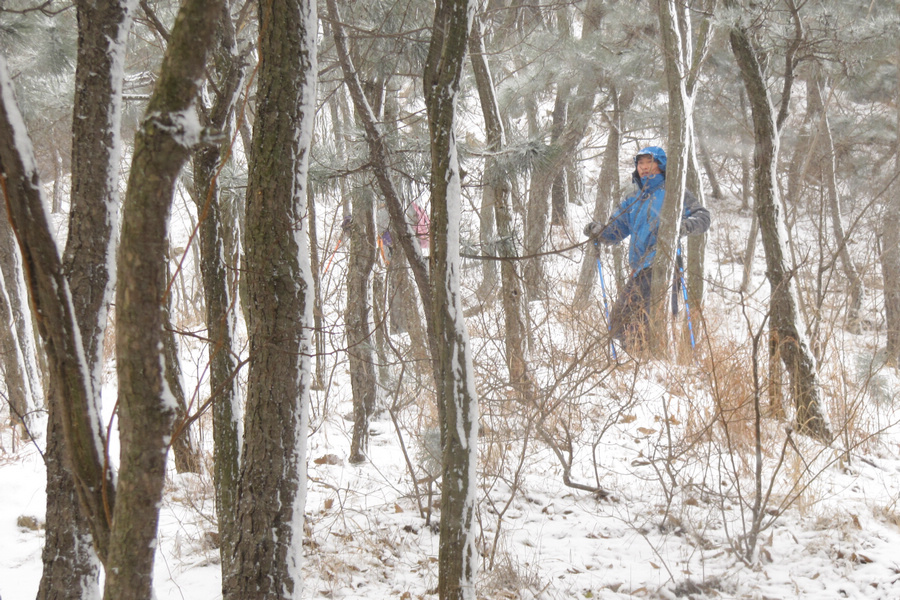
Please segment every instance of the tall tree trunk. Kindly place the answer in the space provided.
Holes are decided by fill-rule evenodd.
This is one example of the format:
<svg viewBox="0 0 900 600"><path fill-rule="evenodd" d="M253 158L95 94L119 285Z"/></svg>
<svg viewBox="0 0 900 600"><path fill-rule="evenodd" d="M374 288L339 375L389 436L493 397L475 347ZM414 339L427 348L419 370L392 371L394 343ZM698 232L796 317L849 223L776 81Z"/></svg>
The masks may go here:
<svg viewBox="0 0 900 600"><path fill-rule="evenodd" d="M25 374L24 356L22 355L16 328L16 319L11 308L11 302L4 279L0 275L0 362L0 370L4 378L7 407L9 411L9 417L8 421L11 426L20 426L27 429L32 421L31 411L32 401L28 383ZM0 228L9 228L6 221L0 223ZM4 271L8 265L2 265Z"/></svg>
<svg viewBox="0 0 900 600"><path fill-rule="evenodd" d="M223 574L229 571L238 533L235 525L241 442L241 392L237 377L237 351L235 344L238 315L237 298L237 253L234 248L239 227L233 206L235 198L223 197L218 182L218 173L230 156L231 133L227 125L237 99L244 71L241 59L236 60L233 25L226 1L217 21L216 42L211 62L215 93L212 105L201 110L201 119L206 127L226 135L228 146L210 145L198 149L193 156L194 198L199 218L200 271L205 301L209 364L209 384L212 409L215 501L219 538L219 553Z"/></svg>
<svg viewBox="0 0 900 600"><path fill-rule="evenodd" d="M886 351L888 361L900 369L900 184L894 182L893 192L886 203L882 225L881 243L882 247L881 262L884 287L885 319L887 332ZM900 85L897 86L897 119L896 142L900 148ZM895 171L900 173L900 151L896 153ZM896 56L900 61L900 44Z"/></svg>
<svg viewBox="0 0 900 600"><path fill-rule="evenodd" d="M509 200L510 188L508 178L498 163L496 156L504 150L506 142L502 118L497 101L495 87L485 52L480 19L475 20L469 42L471 60L486 130L486 148L487 154L484 167L484 197L489 198L496 220L498 241L497 250L500 258L501 296L504 315L504 340L506 347L506 360L511 385L515 387L523 386L528 376L527 361L527 332L525 324L523 298L517 266L517 257L513 236L512 213Z"/></svg>
<svg viewBox="0 0 900 600"><path fill-rule="evenodd" d="M756 207L766 255L767 275L771 290L770 310L771 326L777 338L782 359L791 376L793 397L796 410L795 421L799 431L827 442L833 438L820 404L821 392L819 386L816 362L799 322L796 282L786 265L785 250L786 236L776 178L777 159L779 138L774 109L771 103L756 51L751 44L747 32L737 23L730 30L730 40L750 102L756 143L755 160L756 170L755 177Z"/></svg>
<svg viewBox="0 0 900 600"><path fill-rule="evenodd" d="M587 131L589 122L593 115L596 94L600 86L602 77L594 63L586 60L580 82L570 103L564 129L546 150L544 158L536 167L531 179L526 215L524 241L524 253L527 257L523 270L527 299L541 298L546 290L543 259L540 255L549 237L550 195L553 183L569 162ZM585 19L581 39L589 39L599 31L602 11L597 10L598 0L592 0L585 12L592 17Z"/></svg>
<svg viewBox="0 0 900 600"><path fill-rule="evenodd" d="M678 21L685 16L679 13L675 2L671 0L658 0L658 11L665 53L665 67L668 89L668 115L669 129L665 200L660 215L652 277L649 336L650 350L657 358L668 355L669 329L669 296L673 279L680 220L684 206L684 192L686 184L692 134L692 99L688 94L686 86L687 72L687 60L690 55L690 27L683 33Z"/></svg>
<svg viewBox="0 0 900 600"><path fill-rule="evenodd" d="M474 600L476 563L475 536L472 527L475 506L477 450L478 404L472 360L460 293L459 223L462 198L456 139L456 105L473 7L468 0L439 0L436 5L433 30L424 72L424 86L431 144L431 169L432 245L430 259L432 290L432 312L439 349L438 406L441 428L442 450L442 483L438 589L440 600Z"/></svg>
<svg viewBox="0 0 900 600"><path fill-rule="evenodd" d="M88 395L80 400L86 404L77 408L60 404L74 401L62 381L52 384L56 391L49 399L48 435L63 433L63 438L47 444L47 541L39 599L92 597L99 594L97 554L105 560L109 533L108 511L115 502L111 472L104 468L103 449L84 455L78 447L96 436L102 443L104 427L99 418L103 340L114 280L114 257L119 217L118 177L120 156L121 89L126 40L132 21L133 3L125 1L98 4L81 0L77 3L78 41L73 114L71 192L67 245L61 263L70 291L89 378ZM96 474L100 481L82 480L85 468ZM88 418L79 423L71 418L80 411ZM72 500L81 497L81 515ZM86 486L86 490L76 493L73 485ZM77 585L72 585L75 573L81 577ZM49 543L55 537L56 549ZM73 460L84 465L73 467ZM82 440L76 443L73 434Z"/></svg>
<svg viewBox="0 0 900 600"><path fill-rule="evenodd" d="M406 257L419 294L425 307L426 336L436 383L439 371L437 363L438 347L433 316L429 308L433 305L428 264L423 255L417 236L408 222L398 189L393 180L389 166L389 154L384 135L367 100L354 65L350 57L338 7L335 0L326 0L336 49L349 93L354 104L356 113L364 129L366 142L369 148L369 158L376 182L385 200L386 207L390 216L392 234L396 236L395 242Z"/></svg>
<svg viewBox="0 0 900 600"><path fill-rule="evenodd" d="M20 422L29 431L43 421L37 418L38 412L44 410L44 384L39 362L39 350L33 325L33 319L29 309L29 299L25 283L22 260L11 227L5 219L0 226L0 274L2 278L3 297L0 301L4 306L1 313L7 324L2 334L2 362L9 397L12 423ZM32 435L39 433L32 430Z"/></svg>
<svg viewBox="0 0 900 600"><path fill-rule="evenodd" d="M703 303L705 292L705 272L707 235L695 235L687 238L684 272L686 279L683 283L686 287L688 301L685 309L687 322L682 325L682 339L680 349L684 351L695 346L702 330L698 325L702 320ZM694 135L691 145L686 186L690 190L694 190L700 204L706 207L706 198L699 170L697 151L699 147L698 138Z"/></svg>
<svg viewBox="0 0 900 600"><path fill-rule="evenodd" d="M223 588L225 600L244 600L300 597L300 567L306 493L306 473L313 294L308 245L307 178L315 108L317 62L316 58L317 8L312 0L264 0L259 3L260 38L256 121L249 161L245 242L248 303L249 364L244 445L242 454L237 521L239 536L231 569L224 576Z"/></svg>
<svg viewBox="0 0 900 600"><path fill-rule="evenodd" d="M860 334L862 304L865 296L865 288L859 272L850 254L849 242L844 230L842 212L837 187L835 148L830 124L827 114L827 108L821 96L822 79L820 74L809 84L809 102L815 106L822 140L821 151L823 174L823 181L827 194L829 208L838 256L850 287L850 301L848 307L848 325L851 332Z"/></svg>
<svg viewBox="0 0 900 600"><path fill-rule="evenodd" d="M168 450L172 434L176 408L164 374L163 344L167 290L166 264L168 219L177 178L194 145L201 142L191 114L205 71L205 60L223 4L204 0L186 0L176 17L157 83L146 110L146 116L136 134L134 154L123 211L122 240L119 251L116 298L117 314L116 338L119 403L120 464L116 504L113 513L104 597L127 600L151 598L157 526Z"/></svg>
<svg viewBox="0 0 900 600"><path fill-rule="evenodd" d="M605 223L608 219L618 193L618 167L621 144L624 102L620 93L614 86L609 91L612 105L608 121L609 126L606 144L601 165L592 219L595 222ZM600 256L600 246L591 244L586 250L580 272L574 303L576 307L585 306L589 300L593 285L598 276L597 260Z"/></svg>
<svg viewBox="0 0 900 600"><path fill-rule="evenodd" d="M42 557L44 569L37 595L37 600L90 599L99 598L99 576L103 568L93 547L90 524L84 511L79 509L76 487L64 448L65 441L60 411L50 411L48 417L46 447L44 455L47 474L48 502L45 516L46 530ZM58 382L51 378L48 391L49 402L59 402L59 398L53 398Z"/></svg>
<svg viewBox="0 0 900 600"><path fill-rule="evenodd" d="M52 483L66 484L72 481L76 483L75 493L91 527L91 537L99 556L105 557L109 535L109 511L114 502L113 480L104 462L105 442L96 401L99 396L99 380L93 377L77 318L77 311L45 210L32 147L15 100L5 61L0 57L0 165L5 175L3 190L11 225L18 241L26 269L27 284L34 309L42 318L37 322L47 350L50 375L59 394L49 398L58 412L67 448L54 445L52 450L61 453L48 458L48 469L72 469L72 478L61 472L50 472ZM54 559L45 569L48 573L41 589L51 598L72 593L59 587L67 584L70 571L82 575L85 593L96 593L96 560L90 550L81 543L78 548L64 548L58 562ZM72 491L49 489L47 499L65 504ZM74 506L48 506L50 518L72 513ZM83 531L67 536L61 541L87 539ZM70 524L79 524L74 517Z"/></svg>
<svg viewBox="0 0 900 600"><path fill-rule="evenodd" d="M347 284L347 303L345 323L353 405L354 420L349 461L353 463L363 462L366 458L370 420L375 408L376 394L376 383L372 309L373 302L372 291L373 270L376 258L376 238L373 194L367 189L357 189L352 198L353 214L350 229L350 253Z"/></svg>

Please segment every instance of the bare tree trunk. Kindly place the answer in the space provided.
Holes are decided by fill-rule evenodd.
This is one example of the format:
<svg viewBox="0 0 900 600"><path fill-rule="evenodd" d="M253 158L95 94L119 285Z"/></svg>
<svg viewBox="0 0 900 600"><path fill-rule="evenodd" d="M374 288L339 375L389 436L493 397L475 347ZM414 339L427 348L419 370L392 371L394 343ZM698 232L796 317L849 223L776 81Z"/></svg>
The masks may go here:
<svg viewBox="0 0 900 600"><path fill-rule="evenodd" d="M438 367L436 361L438 346L432 315L429 308L433 303L428 265L422 253L417 237L407 220L398 190L393 181L389 164L389 154L384 137L365 94L347 48L346 37L335 0L328 0L327 4L336 49L344 76L344 80L365 133L366 142L369 148L369 159L379 188L383 195L390 218L392 231L400 248L406 257L419 294L425 307L426 337L437 385Z"/></svg>
<svg viewBox="0 0 900 600"><path fill-rule="evenodd" d="M703 136L697 131L695 125L695 138L697 145L697 155L710 183L712 191L711 197L717 199L724 199L724 195L719 180L718 175L712 162L710 152L703 140ZM699 186L693 189L700 189Z"/></svg>
<svg viewBox="0 0 900 600"><path fill-rule="evenodd" d="M192 437L190 422L188 418L188 408L183 384L178 342L171 319L173 299L169 292L164 308L162 341L165 366L165 376L166 382L175 402L175 413L173 425L173 433L171 445L177 473L200 473L201 457L195 441ZM166 269L166 277L163 288L169 280L169 269Z"/></svg>
<svg viewBox="0 0 900 600"><path fill-rule="evenodd" d="M496 92L491 72L486 58L480 19L476 19L469 42L471 59L486 129L487 142L486 149L488 154L484 167L484 187L486 196L490 194L492 207L496 218L501 278L501 296L504 315L504 339L506 346L506 359L511 384L515 387L522 386L528 376L527 363L527 334L525 326L523 297L517 269L516 250L513 241L512 213L509 202L510 190L509 182L499 165L495 156L502 152L506 142L502 118L496 97Z"/></svg>
<svg viewBox="0 0 900 600"><path fill-rule="evenodd" d="M767 277L771 288L770 315L780 354L786 368L791 374L793 398L796 410L795 421L799 431L827 442L833 438L820 404L821 397L815 360L799 322L796 282L785 261L786 234L782 217L775 172L776 168L779 139L775 115L757 56L745 30L735 23L730 30L731 45L747 91L753 118L756 146L755 164L757 169L755 178L756 206L764 246L766 251Z"/></svg>
<svg viewBox="0 0 900 600"><path fill-rule="evenodd" d="M0 286L2 294L0 313L6 324L0 336L2 352L2 364L10 405L10 423L18 423L30 431L39 424L38 412L44 410L44 385L39 362L39 350L33 324L22 261L13 232L7 220L0 224ZM32 435L39 433L32 430Z"/></svg>
<svg viewBox="0 0 900 600"><path fill-rule="evenodd" d="M860 334L862 305L865 297L865 288L859 272L850 254L847 237L844 230L842 212L837 187L835 148L826 106L821 96L821 74L809 86L809 103L816 105L822 139L821 150L822 154L823 182L826 188L837 252L850 287L850 302L848 308L848 324L851 332Z"/></svg>
<svg viewBox="0 0 900 600"><path fill-rule="evenodd" d="M653 262L649 327L649 346L653 356L662 357L668 356L669 326L669 296L673 279L680 220L684 207L684 192L686 185L692 130L692 99L688 94L686 86L687 72L687 60L690 55L689 41L691 34L689 26L686 32L682 32L679 23L680 15L674 2L667 0L658 0L658 11L665 52L665 68L668 85L669 129L665 200L659 216L659 227L656 243L656 252Z"/></svg>
<svg viewBox="0 0 900 600"><path fill-rule="evenodd" d="M235 250L239 227L238 219L233 208L234 198L222 196L217 177L223 165L230 157L230 146L211 145L196 150L193 157L194 190L193 195L199 217L200 270L205 300L209 363L209 384L212 407L215 500L219 539L219 553L223 574L229 571L238 533L235 525L241 442L241 391L237 383L237 355L235 340L238 315L237 292L238 254ZM218 19L215 46L211 62L214 94L212 104L201 111L202 123L213 130L222 132L231 144L231 137L228 122L234 110L243 77L242 59L236 58L233 25L226 1Z"/></svg>
<svg viewBox="0 0 900 600"><path fill-rule="evenodd" d="M12 426L20 426L27 429L32 418L30 414L32 401L25 374L24 356L22 356L16 329L16 319L11 309L11 303L4 279L0 276L0 358L0 370L3 374L9 414L8 422ZM7 228L7 224L3 222L0 227ZM2 265L4 272L8 265Z"/></svg>
<svg viewBox="0 0 900 600"><path fill-rule="evenodd" d="M231 569L224 575L223 596L226 600L289 599L300 596L300 567L306 493L306 475L313 291L308 244L307 177L315 111L317 66L316 45L316 3L309 0L276 0L259 2L260 38L256 120L249 163L245 244L250 355L244 441L236 522L239 533Z"/></svg>
<svg viewBox="0 0 900 600"><path fill-rule="evenodd" d="M51 379L59 396L50 395L51 410L57 410L66 445L54 444L50 450L59 454L47 456L49 484L65 485L74 481L76 490L48 488L48 515L62 530L57 538L64 543L84 542L90 536L99 556L105 558L110 531L109 512L114 503L115 491L111 474L105 467L105 438L98 411L99 379L83 343L100 342L88 332L83 336L77 317L84 314L75 303L46 213L32 149L13 95L5 60L0 57L0 84L4 89L0 103L0 168L7 174L3 189L12 228L16 235L24 261L29 266L26 277L34 310L41 315L38 325L45 342ZM45 555L45 573L41 589L45 597L79 597L81 593L97 595L96 558L89 546L82 543L77 547L62 547L61 554L52 558ZM80 525L77 517L61 525L57 518L64 519L76 509L67 503L76 495L92 532L76 531L69 535L69 525ZM80 592L61 587L71 584L70 573L79 573L83 587ZM93 318L98 322L106 322L94 313ZM71 468L71 476L63 471Z"/></svg>
<svg viewBox="0 0 900 600"><path fill-rule="evenodd" d="M58 447L65 444L60 411L50 411L48 420L46 447L44 455L47 472L47 488L54 496L52 501L48 498L45 520L47 526L42 554L44 570L37 596L38 600L90 599L99 598L98 584L102 566L93 547L90 524L86 515L79 507L72 471L66 463L68 459L63 448ZM51 398L56 392L57 382L51 378L48 391L52 403L60 400Z"/></svg>
<svg viewBox="0 0 900 600"><path fill-rule="evenodd" d="M346 333L354 417L349 462L356 463L365 461L368 447L368 435L370 420L375 408L376 384L374 342L372 284L373 270L376 258L374 204L373 194L367 189L358 189L352 196L352 218L349 237L350 253L347 284Z"/></svg>
<svg viewBox="0 0 900 600"><path fill-rule="evenodd" d="M741 143L741 211L751 210L750 201L753 196L752 188L751 165L751 146L747 143ZM744 88L741 88L739 100L740 100L740 112L742 120L747 116L746 98L746 92ZM755 241L751 242L755 245Z"/></svg>
<svg viewBox="0 0 900 600"><path fill-rule="evenodd" d="M67 384L57 381L48 404L49 413L48 434L62 434L62 440L48 441L47 464L47 541L39 599L92 597L99 594L98 556L105 560L109 531L108 514L114 499L111 473L105 471L102 451L85 455L77 448L95 434L87 432L75 433L83 441L75 443L72 433L65 433L73 427L96 428L102 440L103 425L99 422L100 374L103 365L102 342L107 323L107 310L111 299L119 206L118 182L120 137L122 68L126 41L132 17L128 2L95 3L80 1L76 3L79 36L73 115L72 178L69 219L69 231L62 267L71 290L74 313L90 379L89 394L82 399L86 404L80 408L60 406L74 399L64 388ZM73 414L81 411L93 416L79 425L67 422ZM103 480L102 485L79 479L87 468ZM96 463L91 466L72 466L72 461ZM75 485L86 485L87 490L76 494ZM82 508L70 503L80 496ZM80 578L76 586L73 577L76 573Z"/></svg>
<svg viewBox="0 0 900 600"><path fill-rule="evenodd" d="M581 80L570 103L565 128L548 147L543 159L536 167L531 179L526 212L524 243L524 254L529 257L525 261L523 272L527 298L533 299L542 297L546 289L543 260L539 255L544 249L549 236L550 194L554 181L565 168L587 131L593 112L596 94L599 88L601 77L594 64L586 62ZM596 9L596 1L585 9L592 18L586 18L581 38L586 39L596 34L599 29L602 12Z"/></svg>
<svg viewBox="0 0 900 600"><path fill-rule="evenodd" d="M687 237L686 257L684 269L686 281L682 282L686 287L688 299L685 318L686 322L682 326L682 338L680 348L683 354L697 344L702 328L698 327L702 320L705 291L705 267L707 235L697 235ZM698 140L695 136L691 146L690 161L688 167L687 188L695 191L700 205L706 206L705 194L700 176L696 152L699 148Z"/></svg>
<svg viewBox="0 0 900 600"><path fill-rule="evenodd" d="M456 143L456 106L470 25L469 16L473 11L469 0L439 0L436 5L432 35L424 71L424 86L431 144L431 171L432 243L430 259L432 290L432 311L438 346L437 362L440 373L437 390L442 442L442 472L438 591L441 600L474 600L476 563L475 533L472 529L475 505L478 419L478 400L474 379L474 371L460 293L459 221L461 201L461 184Z"/></svg>
<svg viewBox="0 0 900 600"><path fill-rule="evenodd" d="M884 287L885 319L887 332L886 351L888 361L900 369L900 186L895 182L892 195L886 204L882 225L881 243L882 247L881 262ZM900 145L900 86L897 88L897 139ZM895 169L900 171L900 151L896 155ZM900 59L900 46L898 46L898 59Z"/></svg>
<svg viewBox="0 0 900 600"><path fill-rule="evenodd" d="M618 90L613 86L610 90L612 106L608 121L609 125L605 150L603 155L592 217L592 221L603 223L608 220L615 198L619 196L618 183L618 167L621 143L624 107ZM598 276L598 267L596 261L599 257L599 247L593 244L585 251L580 273L574 302L575 306L585 306L589 300L593 285Z"/></svg>
<svg viewBox="0 0 900 600"><path fill-rule="evenodd" d="M167 227L176 180L194 144L199 143L198 134L185 119L185 112L191 111L205 73L205 59L212 42L223 4L201 0L188 0L181 7L172 30L157 85L149 101L144 120L135 137L135 147L123 212L123 224L117 276L117 319L116 336L119 403L119 428L121 445L117 500L113 513L104 597L128 600L148 599L152 594L152 579L158 519L167 458L176 409L165 377L162 352L165 326Z"/></svg>
<svg viewBox="0 0 900 600"><path fill-rule="evenodd" d="M324 324L324 309L321 286L322 264L319 253L318 234L316 224L318 223L315 199L312 182L310 182L307 191L307 208L310 220L309 235L310 259L314 285L314 306L313 310L314 326L313 336L315 351L315 362L313 370L314 375L312 385L313 389L324 389L325 383L325 360L326 350Z"/></svg>

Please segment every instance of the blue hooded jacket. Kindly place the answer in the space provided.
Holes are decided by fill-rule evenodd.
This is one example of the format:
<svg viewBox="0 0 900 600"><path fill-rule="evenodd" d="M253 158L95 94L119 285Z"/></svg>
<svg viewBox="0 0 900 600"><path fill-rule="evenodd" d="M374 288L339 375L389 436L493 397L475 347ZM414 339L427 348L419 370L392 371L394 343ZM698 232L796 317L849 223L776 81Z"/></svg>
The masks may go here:
<svg viewBox="0 0 900 600"><path fill-rule="evenodd" d="M629 264L634 274L651 266L656 252L656 245L660 214L665 196L665 179L666 157L665 151L656 145L642 149L634 158L635 168L632 178L638 189L622 202L599 237L603 243L614 244L631 235L629 251ZM701 234L708 229L710 221L709 213L691 192L686 191L682 219L688 234ZM657 163L663 173L640 178L637 171L638 157L650 155Z"/></svg>

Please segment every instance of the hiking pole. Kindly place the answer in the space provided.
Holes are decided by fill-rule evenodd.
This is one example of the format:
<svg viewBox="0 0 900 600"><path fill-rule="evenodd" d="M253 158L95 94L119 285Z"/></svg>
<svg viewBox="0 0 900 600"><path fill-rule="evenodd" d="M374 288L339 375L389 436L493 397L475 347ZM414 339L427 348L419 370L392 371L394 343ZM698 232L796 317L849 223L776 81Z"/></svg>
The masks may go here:
<svg viewBox="0 0 900 600"><path fill-rule="evenodd" d="M693 331L691 317L688 300L688 294L684 275L684 271L681 247L680 242L677 248L677 260L679 271L681 284L686 316L690 335L690 339L692 350L695 350L695 339Z"/></svg>
<svg viewBox="0 0 900 600"><path fill-rule="evenodd" d="M608 327L608 331L611 336L611 325L605 284L598 242L594 240L594 245L596 250L598 270L606 319ZM613 339L610 336L610 347L612 358L617 361L617 356Z"/></svg>

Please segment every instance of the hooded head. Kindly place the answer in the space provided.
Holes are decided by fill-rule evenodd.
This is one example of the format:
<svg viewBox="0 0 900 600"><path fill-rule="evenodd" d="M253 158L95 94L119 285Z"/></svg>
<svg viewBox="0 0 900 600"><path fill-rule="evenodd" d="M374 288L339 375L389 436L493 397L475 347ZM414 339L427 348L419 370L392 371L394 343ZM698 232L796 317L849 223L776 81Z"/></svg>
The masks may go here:
<svg viewBox="0 0 900 600"><path fill-rule="evenodd" d="M666 166L666 154L662 147L654 146L649 146L639 151L634 157L635 170L633 174L633 179L636 184L640 186L640 177L637 171L637 167L638 159L643 156L649 156L658 164L659 168L665 178Z"/></svg>

